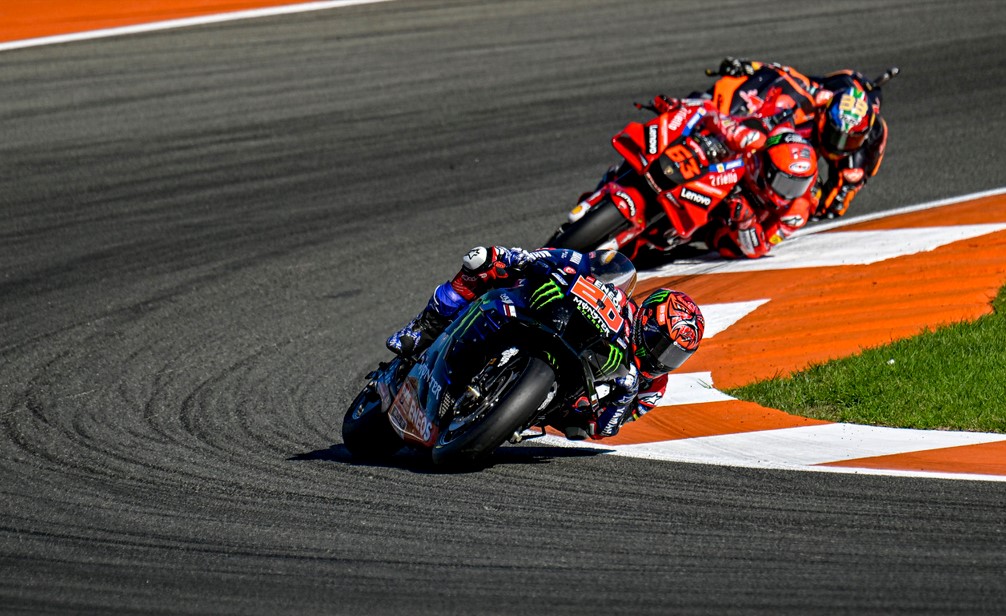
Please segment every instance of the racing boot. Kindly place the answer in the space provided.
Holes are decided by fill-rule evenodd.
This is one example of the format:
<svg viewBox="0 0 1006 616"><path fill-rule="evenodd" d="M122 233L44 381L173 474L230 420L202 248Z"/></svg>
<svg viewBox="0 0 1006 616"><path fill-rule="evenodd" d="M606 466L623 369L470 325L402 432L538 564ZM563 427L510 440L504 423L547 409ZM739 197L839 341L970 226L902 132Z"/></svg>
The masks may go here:
<svg viewBox="0 0 1006 616"><path fill-rule="evenodd" d="M389 338L386 343L388 349L397 354L404 357L411 357L420 353L428 347L450 323L450 319L439 314L432 308L428 307L408 324Z"/></svg>

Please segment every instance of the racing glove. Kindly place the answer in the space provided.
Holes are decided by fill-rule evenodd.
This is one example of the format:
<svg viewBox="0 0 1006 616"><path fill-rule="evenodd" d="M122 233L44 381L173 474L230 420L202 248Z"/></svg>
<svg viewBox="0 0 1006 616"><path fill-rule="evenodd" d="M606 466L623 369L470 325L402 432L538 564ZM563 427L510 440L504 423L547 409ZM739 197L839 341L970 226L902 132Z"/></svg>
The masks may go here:
<svg viewBox="0 0 1006 616"><path fill-rule="evenodd" d="M722 131L727 146L733 151L738 152L748 153L760 150L764 146L767 141L766 135L760 131L740 123L728 119L723 122Z"/></svg>
<svg viewBox="0 0 1006 616"><path fill-rule="evenodd" d="M749 76L754 75L755 68L751 62L745 59L741 59L728 56L721 62L718 73L722 76L730 76L734 77Z"/></svg>
<svg viewBox="0 0 1006 616"><path fill-rule="evenodd" d="M665 113L678 107L681 103L677 99L671 98L664 94L658 94L653 99L652 104L655 110L658 114Z"/></svg>
<svg viewBox="0 0 1006 616"><path fill-rule="evenodd" d="M836 186L825 187L822 198L814 215L818 218L835 218L844 216L856 195L865 184L865 178L862 169L854 168L842 171L839 181ZM849 181L850 177L859 181Z"/></svg>

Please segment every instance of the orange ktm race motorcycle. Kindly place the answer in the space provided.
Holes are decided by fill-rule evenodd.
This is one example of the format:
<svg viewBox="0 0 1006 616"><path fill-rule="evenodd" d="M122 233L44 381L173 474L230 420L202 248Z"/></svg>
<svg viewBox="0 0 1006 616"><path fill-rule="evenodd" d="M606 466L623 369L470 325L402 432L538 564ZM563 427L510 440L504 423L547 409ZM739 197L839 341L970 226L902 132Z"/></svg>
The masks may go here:
<svg viewBox="0 0 1006 616"><path fill-rule="evenodd" d="M809 123L815 120L819 112L830 99L831 93L821 87L844 75L854 75L873 97L879 96L881 87L900 73L899 67L892 67L873 80L849 70L838 71L821 77L807 77L796 71L763 64L749 75L721 75L719 71L706 68L705 75L718 77L711 88L705 93L695 92L689 96L710 100L716 109L722 114L737 117L766 117L786 108L793 108L792 123L803 136L808 137Z"/></svg>

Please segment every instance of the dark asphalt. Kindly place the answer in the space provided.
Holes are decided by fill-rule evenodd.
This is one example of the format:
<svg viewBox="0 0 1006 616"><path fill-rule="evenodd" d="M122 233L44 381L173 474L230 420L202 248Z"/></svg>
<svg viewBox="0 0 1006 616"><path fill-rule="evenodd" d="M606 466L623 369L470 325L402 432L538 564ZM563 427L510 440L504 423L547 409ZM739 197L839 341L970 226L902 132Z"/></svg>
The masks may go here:
<svg viewBox="0 0 1006 616"><path fill-rule="evenodd" d="M873 75L895 64L904 72L884 90L891 138L883 170L853 207L860 214L1003 186L1006 80L1006 2L988 1L698 2L517 1L505 3L423 0L391 3L0 53L0 611L16 613L333 614L644 614L994 614L1006 604L1006 484L767 471L651 462L524 446L500 451L494 466L480 473L437 475L407 456L388 466L354 466L339 445L341 416L369 367L384 357L383 338L413 315L473 244L539 244L615 156L607 141L627 120L643 117L630 106L658 92L681 95L709 85L701 70L728 54L783 61L815 73L851 66Z"/></svg>

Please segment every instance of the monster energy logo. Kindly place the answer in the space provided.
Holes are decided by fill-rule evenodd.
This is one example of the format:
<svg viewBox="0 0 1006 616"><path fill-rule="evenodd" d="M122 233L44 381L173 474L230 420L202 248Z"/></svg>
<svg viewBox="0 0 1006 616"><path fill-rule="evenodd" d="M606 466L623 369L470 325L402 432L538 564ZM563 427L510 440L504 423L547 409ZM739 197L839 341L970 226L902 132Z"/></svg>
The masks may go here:
<svg viewBox="0 0 1006 616"><path fill-rule="evenodd" d="M455 336L459 337L463 336L474 322L477 315L481 312L479 307L488 301L484 299L476 304L471 305L466 313L457 324Z"/></svg>
<svg viewBox="0 0 1006 616"><path fill-rule="evenodd" d="M557 283L554 281L550 280L535 291L532 295L530 305L532 309L538 309L543 307L551 302L561 298L563 294Z"/></svg>
<svg viewBox="0 0 1006 616"><path fill-rule="evenodd" d="M792 143L803 144L807 142L803 137L796 133L790 132L780 133L769 138L766 142L764 149L783 143Z"/></svg>
<svg viewBox="0 0 1006 616"><path fill-rule="evenodd" d="M659 304L663 302L670 296L671 292L666 290L660 290L655 292L649 297L645 300L644 305L650 305Z"/></svg>
<svg viewBox="0 0 1006 616"><path fill-rule="evenodd" d="M612 345L609 345L609 353L606 362L601 366L599 376L603 376L612 372L620 366L624 357L623 351Z"/></svg>

